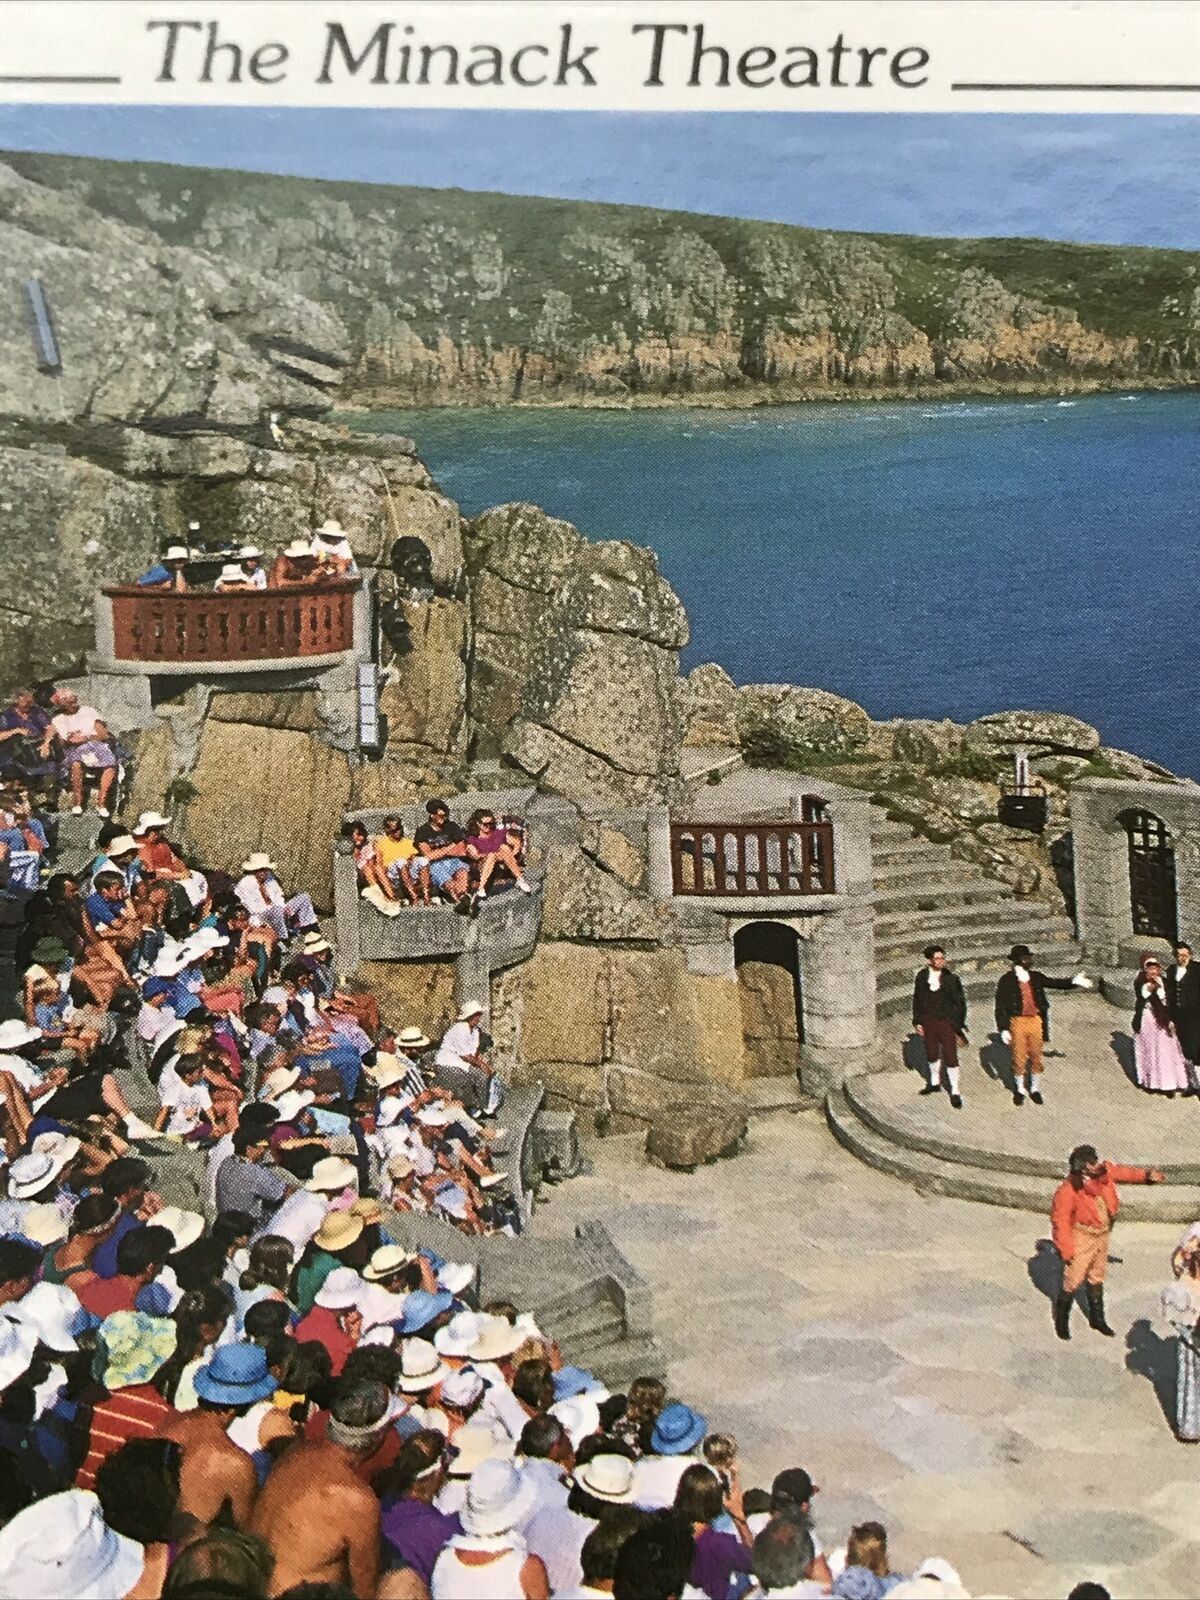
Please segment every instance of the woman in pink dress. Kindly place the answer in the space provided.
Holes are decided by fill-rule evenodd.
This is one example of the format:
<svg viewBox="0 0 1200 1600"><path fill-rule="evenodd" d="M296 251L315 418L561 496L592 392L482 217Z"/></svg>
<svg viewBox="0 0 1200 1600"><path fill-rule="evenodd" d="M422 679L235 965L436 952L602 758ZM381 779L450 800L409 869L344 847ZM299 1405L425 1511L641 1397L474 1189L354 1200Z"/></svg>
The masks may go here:
<svg viewBox="0 0 1200 1600"><path fill-rule="evenodd" d="M1136 1072L1138 1084L1145 1090L1165 1093L1170 1097L1190 1089L1187 1064L1171 1020L1164 977L1159 959L1149 954L1144 956L1135 985L1135 1009L1133 1021Z"/></svg>

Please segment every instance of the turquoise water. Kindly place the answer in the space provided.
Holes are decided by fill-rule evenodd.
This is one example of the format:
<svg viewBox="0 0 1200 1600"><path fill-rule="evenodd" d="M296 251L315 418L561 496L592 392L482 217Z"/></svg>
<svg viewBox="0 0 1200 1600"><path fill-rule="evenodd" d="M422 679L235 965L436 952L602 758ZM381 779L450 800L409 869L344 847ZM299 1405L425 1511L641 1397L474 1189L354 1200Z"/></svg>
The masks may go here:
<svg viewBox="0 0 1200 1600"><path fill-rule="evenodd" d="M377 414L362 424L411 433L440 484L470 513L514 499L534 501L594 537L618 537L650 546L687 607L693 630L684 665L717 660L740 682L788 681L825 687L860 701L875 716L948 716L961 721L998 708L1024 706L1065 710L1099 726L1105 740L1197 777L1195 664L1199 567L1200 394L1138 395L1055 400L799 406L743 411L432 411Z"/></svg>

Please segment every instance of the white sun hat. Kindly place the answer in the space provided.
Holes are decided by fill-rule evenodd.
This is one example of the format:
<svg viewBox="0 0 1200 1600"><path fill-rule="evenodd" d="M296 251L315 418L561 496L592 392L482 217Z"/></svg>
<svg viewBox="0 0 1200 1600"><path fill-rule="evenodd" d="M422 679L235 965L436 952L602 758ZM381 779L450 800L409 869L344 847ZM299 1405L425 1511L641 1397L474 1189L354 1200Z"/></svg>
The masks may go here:
<svg viewBox="0 0 1200 1600"><path fill-rule="evenodd" d="M262 550L257 546L253 544L249 544L241 547L238 552L239 561L262 558Z"/></svg>
<svg viewBox="0 0 1200 1600"><path fill-rule="evenodd" d="M260 851L251 853L242 864L242 873L253 873L259 871L276 871L276 866L269 854Z"/></svg>
<svg viewBox="0 0 1200 1600"><path fill-rule="evenodd" d="M318 1161L304 1186L308 1191L318 1193L337 1193L357 1183L358 1175L356 1167L346 1158L335 1156L329 1156Z"/></svg>
<svg viewBox="0 0 1200 1600"><path fill-rule="evenodd" d="M144 1547L106 1526L98 1497L91 1491L72 1489L41 1499L17 1514L5 1527L0 1558L0 1593L30 1600L55 1600L62 1596L86 1596L90 1600L121 1600L141 1581L145 1566Z"/></svg>
<svg viewBox="0 0 1200 1600"><path fill-rule="evenodd" d="M42 1037L42 1031L39 1027L27 1025L22 1019L10 1019L0 1022L0 1053L14 1051L34 1042Z"/></svg>
<svg viewBox="0 0 1200 1600"><path fill-rule="evenodd" d="M15 1200L30 1199L54 1180L62 1169L48 1153L41 1151L18 1157L10 1163L8 1171L8 1195Z"/></svg>
<svg viewBox="0 0 1200 1600"><path fill-rule="evenodd" d="M283 552L284 556L289 559L311 556L312 552L309 543L302 539L298 538L289 542Z"/></svg>
<svg viewBox="0 0 1200 1600"><path fill-rule="evenodd" d="M482 1395L486 1386L479 1374L469 1366L450 1373L442 1383L441 1399L442 1404L465 1410L474 1404Z"/></svg>
<svg viewBox="0 0 1200 1600"><path fill-rule="evenodd" d="M575 1482L594 1498L613 1504L630 1504L633 1500L634 1463L625 1457L613 1454L599 1454L574 1471Z"/></svg>
<svg viewBox="0 0 1200 1600"><path fill-rule="evenodd" d="M467 1002L462 1005L458 1011L456 1021L461 1022L467 1021L476 1016L482 1017L485 1013L485 1008L477 1002Z"/></svg>
<svg viewBox="0 0 1200 1600"><path fill-rule="evenodd" d="M449 1477L470 1478L481 1463L495 1459L511 1459L515 1449L514 1441L510 1439L497 1440L489 1428L478 1424L467 1424L456 1433L451 1444L456 1453L451 1460L447 1469Z"/></svg>
<svg viewBox="0 0 1200 1600"><path fill-rule="evenodd" d="M64 1169L79 1153L82 1147L80 1139L76 1136L56 1131L47 1131L36 1136L31 1147L32 1152L48 1154L60 1170Z"/></svg>
<svg viewBox="0 0 1200 1600"><path fill-rule="evenodd" d="M501 1534L518 1526L531 1510L536 1500L535 1486L511 1460L493 1458L482 1461L470 1477L465 1502L460 1512L460 1521L467 1534L488 1536Z"/></svg>
<svg viewBox="0 0 1200 1600"><path fill-rule="evenodd" d="M548 1412L560 1422L570 1437L573 1448L577 1449L582 1440L599 1431L600 1425L600 1407L590 1393L584 1393L565 1400L554 1402Z"/></svg>
<svg viewBox="0 0 1200 1600"><path fill-rule="evenodd" d="M261 1099L271 1101L295 1087L302 1075L299 1067L281 1067L271 1071L263 1081L259 1092Z"/></svg>
<svg viewBox="0 0 1200 1600"><path fill-rule="evenodd" d="M293 1090L280 1095L273 1103L278 1111L280 1122L289 1123L315 1102L316 1096L314 1092L306 1090Z"/></svg>
<svg viewBox="0 0 1200 1600"><path fill-rule="evenodd" d="M167 549L161 559L164 561L169 561L176 560L185 561L190 559L190 552L187 547L179 545L171 545Z"/></svg>
<svg viewBox="0 0 1200 1600"><path fill-rule="evenodd" d="M385 1244L375 1250L363 1271L363 1277L370 1282L379 1282L391 1277L417 1258L401 1246L394 1244Z"/></svg>
<svg viewBox="0 0 1200 1600"><path fill-rule="evenodd" d="M484 1324L467 1353L472 1360L496 1362L511 1356L525 1341L527 1334L503 1318L485 1315Z"/></svg>
<svg viewBox="0 0 1200 1600"><path fill-rule="evenodd" d="M197 1240L204 1231L204 1218L198 1213L168 1204L153 1215L153 1224L168 1229L175 1242L170 1254L175 1254L185 1249Z"/></svg>
<svg viewBox="0 0 1200 1600"><path fill-rule="evenodd" d="M221 568L218 581L245 581L245 575L239 562L223 563Z"/></svg>
<svg viewBox="0 0 1200 1600"><path fill-rule="evenodd" d="M445 1262L437 1272L439 1286L456 1296L463 1294L475 1281L477 1269L473 1264L461 1262Z"/></svg>
<svg viewBox="0 0 1200 1600"><path fill-rule="evenodd" d="M19 1228L20 1235L44 1249L58 1244L65 1240L69 1231L69 1225L59 1208L51 1202L33 1206L25 1213Z"/></svg>
<svg viewBox="0 0 1200 1600"><path fill-rule="evenodd" d="M315 1295L314 1303L324 1308L334 1310L349 1310L357 1307L363 1292L364 1286L359 1274L349 1267L338 1267L331 1272Z"/></svg>
<svg viewBox="0 0 1200 1600"><path fill-rule="evenodd" d="M38 1283L20 1300L7 1307L7 1314L19 1324L32 1330L40 1344L58 1353L72 1353L78 1350L77 1335L95 1322L81 1306L74 1292L66 1286L43 1281Z"/></svg>
<svg viewBox="0 0 1200 1600"><path fill-rule="evenodd" d="M330 518L325 520L317 532L317 536L324 540L331 542L338 542L346 540L347 534L338 520Z"/></svg>
<svg viewBox="0 0 1200 1600"><path fill-rule="evenodd" d="M170 818L152 810L141 813L131 830L132 835L136 837L155 827L161 828L170 826Z"/></svg>
<svg viewBox="0 0 1200 1600"><path fill-rule="evenodd" d="M135 853L138 849L138 842L130 833L116 835L103 850L110 860L124 854Z"/></svg>
<svg viewBox="0 0 1200 1600"><path fill-rule="evenodd" d="M398 1389L407 1393L418 1393L436 1386L449 1376L452 1369L442 1360L432 1344L424 1339L405 1339L401 1347L401 1372L396 1381Z"/></svg>
<svg viewBox="0 0 1200 1600"><path fill-rule="evenodd" d="M437 1330L434 1336L434 1346L442 1355L457 1358L466 1357L478 1338L488 1320L486 1314L465 1309L455 1314L448 1323Z"/></svg>

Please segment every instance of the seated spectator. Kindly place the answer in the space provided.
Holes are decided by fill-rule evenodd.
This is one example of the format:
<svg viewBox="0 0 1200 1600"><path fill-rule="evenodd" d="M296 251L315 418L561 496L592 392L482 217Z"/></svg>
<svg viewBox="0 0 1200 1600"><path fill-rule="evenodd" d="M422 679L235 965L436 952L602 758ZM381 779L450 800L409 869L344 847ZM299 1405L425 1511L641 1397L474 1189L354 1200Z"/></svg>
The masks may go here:
<svg viewBox="0 0 1200 1600"><path fill-rule="evenodd" d="M153 1436L171 1409L151 1381L175 1348L176 1329L171 1319L122 1310L106 1318L96 1332L97 1385L81 1399L81 1421L87 1427L87 1452L75 1478L78 1488L94 1488L96 1474L104 1460L129 1438Z"/></svg>
<svg viewBox="0 0 1200 1600"><path fill-rule="evenodd" d="M620 1504L613 1506L593 1528L585 1540L580 1553L582 1580L576 1588L557 1592L555 1600L603 1600L613 1594L617 1559L624 1544L645 1522L645 1515L631 1506Z"/></svg>
<svg viewBox="0 0 1200 1600"><path fill-rule="evenodd" d="M202 1596L237 1596L239 1600L266 1600L273 1566L273 1557L264 1541L249 1533L217 1525L210 1528L201 1537L182 1546L172 1563L163 1592L164 1600L177 1596L195 1600Z"/></svg>
<svg viewBox="0 0 1200 1600"><path fill-rule="evenodd" d="M56 712L50 723L63 752L60 769L61 779L70 786L73 815L80 815L83 811L85 773L95 773L98 779L95 806L98 814L105 818L110 816L110 801L118 770L118 760L113 748L108 727L94 707L81 705L78 695L73 690L59 689L50 698Z"/></svg>
<svg viewBox="0 0 1200 1600"><path fill-rule="evenodd" d="M142 1548L145 1570L139 1591L158 1593L165 1581L173 1545L180 1531L179 1516L189 1514L181 1493L182 1452L178 1444L166 1437L131 1439L106 1458L97 1473L95 1490L106 1524L113 1532L133 1541Z"/></svg>
<svg viewBox="0 0 1200 1600"><path fill-rule="evenodd" d="M287 587L320 582L326 575L308 543L302 539L292 540L276 557L270 576L270 587Z"/></svg>
<svg viewBox="0 0 1200 1600"><path fill-rule="evenodd" d="M219 574L213 585L213 589L215 593L252 592L255 586L239 561L223 564Z"/></svg>
<svg viewBox="0 0 1200 1600"><path fill-rule="evenodd" d="M287 898L276 874L277 868L265 852L254 852L242 863L242 874L235 887L235 893L249 913L251 926L268 926L279 940L287 940L293 932L317 927L317 918L310 896L302 891Z"/></svg>
<svg viewBox="0 0 1200 1600"><path fill-rule="evenodd" d="M249 544L241 547L238 552L238 562L242 573L251 589L258 590L266 589L268 580L267 574L262 565L262 550L255 545Z"/></svg>
<svg viewBox="0 0 1200 1600"><path fill-rule="evenodd" d="M7 1525L0 1557L0 1593L32 1600L53 1600L60 1596L104 1596L116 1600L153 1595L161 1592L157 1582L147 1581L147 1553L138 1543L115 1532L105 1523L96 1494L73 1489L41 1499L17 1514Z"/></svg>
<svg viewBox="0 0 1200 1600"><path fill-rule="evenodd" d="M42 862L49 848L49 841L43 824L33 815L28 795L22 791L0 802L0 884L11 894L32 895L40 889Z"/></svg>
<svg viewBox="0 0 1200 1600"><path fill-rule="evenodd" d="M334 519L327 519L314 534L310 548L325 574L332 577L357 576L358 569L350 543L340 523Z"/></svg>
<svg viewBox="0 0 1200 1600"><path fill-rule="evenodd" d="M539 1556L530 1555L518 1530L531 1509L535 1498L533 1487L511 1461L495 1459L482 1462L471 1475L460 1516L463 1532L451 1538L436 1559L429 1588L435 1600L468 1594L486 1594L494 1600L548 1600L550 1589L545 1567Z"/></svg>
<svg viewBox="0 0 1200 1600"><path fill-rule="evenodd" d="M637 1463L634 1502L643 1510L659 1510L673 1505L680 1481L689 1467L703 1464L697 1453L708 1427L705 1418L684 1404L676 1401L663 1409L657 1418L649 1439L650 1451Z"/></svg>
<svg viewBox="0 0 1200 1600"><path fill-rule="evenodd" d="M187 591L188 586L185 573L186 566L191 554L185 546L171 545L156 564L135 580L138 587L155 590Z"/></svg>
<svg viewBox="0 0 1200 1600"><path fill-rule="evenodd" d="M389 1562L410 1567L428 1585L438 1556L449 1541L463 1531L458 1515L440 1512L433 1503L444 1482L448 1456L445 1437L437 1430L423 1429L408 1437L381 1487L381 1527L382 1551Z"/></svg>
<svg viewBox="0 0 1200 1600"><path fill-rule="evenodd" d="M143 1292L160 1274L176 1244L169 1230L155 1225L142 1225L126 1234L118 1243L116 1256L117 1272L111 1277L77 1275L71 1286L84 1308L101 1321L116 1312L132 1312L139 1307Z"/></svg>
<svg viewBox="0 0 1200 1600"><path fill-rule="evenodd" d="M500 867L514 880L516 888L527 895L533 893L533 887L524 876L523 867L517 849L520 842L519 835L508 833L498 825L494 812L478 809L469 819L465 832L465 848L468 859L476 864L477 877L474 898L475 903L485 898L495 870Z"/></svg>
<svg viewBox="0 0 1200 1600"><path fill-rule="evenodd" d="M456 1096L472 1114L490 1115L498 1109L503 1099L503 1089L483 1049L480 1030L484 1010L478 1003L468 1002L460 1008L455 1022L444 1034L435 1058L434 1067L438 1083Z"/></svg>
<svg viewBox="0 0 1200 1600"><path fill-rule="evenodd" d="M184 1138L201 1139L233 1131L235 1120L227 1126L215 1118L212 1096L204 1079L205 1059L199 1052L178 1056L173 1064L164 1068L158 1083L160 1109L154 1124L156 1130Z"/></svg>
<svg viewBox="0 0 1200 1600"><path fill-rule="evenodd" d="M856 1595L878 1600L903 1580L902 1575L893 1572L889 1566L886 1530L879 1522L866 1522L852 1528L846 1548L844 1565L833 1585L832 1592L843 1600L855 1600Z"/></svg>
<svg viewBox="0 0 1200 1600"><path fill-rule="evenodd" d="M613 1592L615 1600L682 1600L693 1556L693 1540L690 1528L673 1517L648 1518L622 1545L615 1562Z"/></svg>
<svg viewBox="0 0 1200 1600"><path fill-rule="evenodd" d="M408 870L413 883L421 881L423 902L428 903L430 886L449 897L458 909L468 913L471 908L469 892L469 862L466 851L466 836L462 828L451 820L447 803L441 799L433 799L426 803L427 822L414 833L414 841L418 854L411 859Z"/></svg>
<svg viewBox="0 0 1200 1600"><path fill-rule="evenodd" d="M780 1516L770 1521L754 1539L751 1564L764 1596L772 1596L811 1600L830 1593L828 1579L822 1575L823 1564L816 1557L811 1534L804 1522L789 1516Z"/></svg>
<svg viewBox="0 0 1200 1600"><path fill-rule="evenodd" d="M399 909L399 898L381 858L377 842L371 840L367 827L361 821L347 824L346 836L350 843L362 897L386 915L396 915ZM416 898L401 868L399 881L403 879L410 903L415 903Z"/></svg>
<svg viewBox="0 0 1200 1600"><path fill-rule="evenodd" d="M396 814L390 814L383 819L383 832L373 840L376 858L393 891L398 888L410 903L416 903L419 896L426 904L430 903L429 878L420 864L424 859L415 841L404 833L402 818Z"/></svg>
<svg viewBox="0 0 1200 1600"><path fill-rule="evenodd" d="M177 884L186 897L188 905L194 909L204 906L208 891L207 881L203 874L195 871L186 864L166 839L164 831L170 824L169 819L154 811L142 812L130 833L136 842L142 877Z"/></svg>
<svg viewBox="0 0 1200 1600"><path fill-rule="evenodd" d="M36 702L33 690L19 687L13 693L8 704L0 714L0 779L40 785L57 772L57 766L53 754L54 732L49 714Z"/></svg>
<svg viewBox="0 0 1200 1600"><path fill-rule="evenodd" d="M232 1152L222 1161L215 1174L215 1198L218 1211L236 1210L245 1212L253 1218L256 1227L261 1226L290 1191L291 1186L277 1168L263 1164L270 1151L268 1128L261 1120L244 1117L232 1135ZM277 1115L272 1108L269 1121L274 1122Z"/></svg>
<svg viewBox="0 0 1200 1600"><path fill-rule="evenodd" d="M675 1514L692 1528L695 1542L690 1582L712 1600L725 1600L736 1574L749 1572L751 1568L749 1540L739 1486L734 1483L727 1498L723 1496L719 1479L709 1466L697 1463L688 1467L680 1479L674 1502ZM737 1534L719 1531L714 1525L726 1514L733 1520Z"/></svg>

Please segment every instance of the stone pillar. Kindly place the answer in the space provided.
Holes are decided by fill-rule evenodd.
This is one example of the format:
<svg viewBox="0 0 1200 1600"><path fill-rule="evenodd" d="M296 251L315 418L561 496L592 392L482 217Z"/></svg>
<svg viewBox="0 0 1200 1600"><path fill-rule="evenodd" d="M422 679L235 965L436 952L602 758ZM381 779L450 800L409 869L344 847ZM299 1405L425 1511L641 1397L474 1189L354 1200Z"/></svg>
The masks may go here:
<svg viewBox="0 0 1200 1600"><path fill-rule="evenodd" d="M855 897L873 894L874 889L874 873L871 834L872 805L866 796L842 795L827 802L828 816L833 825L835 889L838 895Z"/></svg>
<svg viewBox="0 0 1200 1600"><path fill-rule="evenodd" d="M661 901L671 900L673 894L673 883L670 848L670 813L667 806L654 803L647 806L647 885L652 898Z"/></svg>
<svg viewBox="0 0 1200 1600"><path fill-rule="evenodd" d="M855 900L837 910L814 918L811 930L799 945L804 1038L801 1054L800 1083L807 1094L822 1095L852 1073L871 1069L876 1049L876 988L872 907L868 900Z"/></svg>
<svg viewBox="0 0 1200 1600"><path fill-rule="evenodd" d="M1072 831L1077 933L1087 965L1114 975L1122 970L1121 949L1133 936L1128 857L1128 840L1125 830L1112 814L1113 804L1105 793L1091 793L1082 785L1072 789L1070 806Z"/></svg>
<svg viewBox="0 0 1200 1600"><path fill-rule="evenodd" d="M361 911L356 868L349 840L339 839L334 849L333 879L334 885L335 924L339 971L352 974L360 964L362 957L359 919Z"/></svg>
<svg viewBox="0 0 1200 1600"><path fill-rule="evenodd" d="M455 1000L458 1007L468 1002L479 1003L484 1009L483 1025L486 1029L490 1025L491 971L486 954L477 948L465 950L457 959L455 965Z"/></svg>
<svg viewBox="0 0 1200 1600"><path fill-rule="evenodd" d="M112 599L98 590L94 598L95 653L99 663L108 664L115 660L115 632Z"/></svg>

